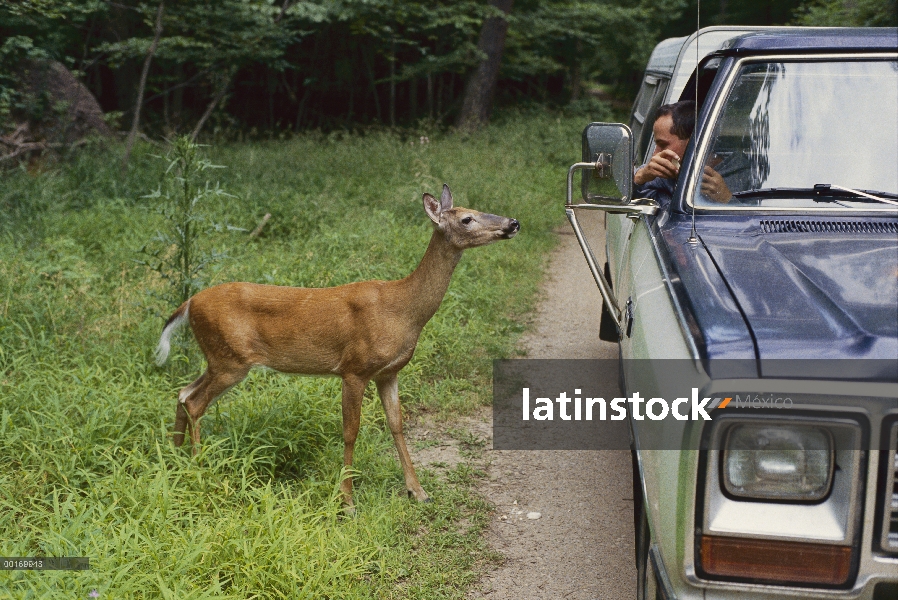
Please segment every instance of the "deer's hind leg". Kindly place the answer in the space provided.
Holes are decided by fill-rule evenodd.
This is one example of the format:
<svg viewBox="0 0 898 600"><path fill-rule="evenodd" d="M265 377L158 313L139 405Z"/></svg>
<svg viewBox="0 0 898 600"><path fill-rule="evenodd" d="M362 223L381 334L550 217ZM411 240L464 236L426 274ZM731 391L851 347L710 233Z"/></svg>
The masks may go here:
<svg viewBox="0 0 898 600"><path fill-rule="evenodd" d="M403 431L403 423L398 393L398 374L393 374L375 380L379 394L401 463L408 495L421 502L431 501L428 495L423 489L416 475L414 467L405 442Z"/></svg>
<svg viewBox="0 0 898 600"><path fill-rule="evenodd" d="M243 380L249 372L249 366L226 370L214 369L210 366L203 375L181 392L176 415L175 440L175 446L183 443L185 426L189 430L194 454L198 453L200 442L200 419L204 414L210 403L228 389Z"/></svg>
<svg viewBox="0 0 898 600"><path fill-rule="evenodd" d="M183 444L185 431L189 423L189 416L185 406L187 400L205 380L208 375L208 370L198 378L179 392L178 401L176 408L176 416L174 430L173 442L176 447L180 447Z"/></svg>

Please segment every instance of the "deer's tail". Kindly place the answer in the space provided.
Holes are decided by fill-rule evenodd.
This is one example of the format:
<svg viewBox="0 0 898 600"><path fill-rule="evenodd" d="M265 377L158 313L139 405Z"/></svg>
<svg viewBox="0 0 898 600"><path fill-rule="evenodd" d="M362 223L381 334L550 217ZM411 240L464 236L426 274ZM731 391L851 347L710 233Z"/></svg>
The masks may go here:
<svg viewBox="0 0 898 600"><path fill-rule="evenodd" d="M171 336L174 331L188 320L190 299L181 305L169 318L164 327L158 344L155 351L156 364L161 367L166 361L170 352L170 346Z"/></svg>

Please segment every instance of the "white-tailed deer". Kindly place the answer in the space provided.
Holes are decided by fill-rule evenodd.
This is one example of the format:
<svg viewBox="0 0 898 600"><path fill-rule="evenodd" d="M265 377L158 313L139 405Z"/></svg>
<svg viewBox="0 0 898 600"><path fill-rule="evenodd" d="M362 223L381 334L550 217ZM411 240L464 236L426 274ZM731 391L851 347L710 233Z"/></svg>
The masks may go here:
<svg viewBox="0 0 898 600"><path fill-rule="evenodd" d="M429 499L418 480L404 441L396 375L412 358L422 328L438 310L463 250L513 237L520 228L517 220L453 206L450 188L444 184L440 201L425 192L423 196L424 210L435 225L430 243L418 267L404 279L393 281L366 281L329 288L300 288L241 283L222 284L201 291L179 307L166 323L155 355L160 366L167 359L173 330L187 321L208 363L205 373L179 392L174 431L174 445L181 446L188 428L195 453L200 443L200 420L210 403L227 389L244 379L252 367L263 366L287 373L342 377L342 412L345 466L350 467L359 426L364 389L370 380L375 381L397 449L409 495L422 502ZM352 481L348 478L340 484L345 504L352 506Z"/></svg>

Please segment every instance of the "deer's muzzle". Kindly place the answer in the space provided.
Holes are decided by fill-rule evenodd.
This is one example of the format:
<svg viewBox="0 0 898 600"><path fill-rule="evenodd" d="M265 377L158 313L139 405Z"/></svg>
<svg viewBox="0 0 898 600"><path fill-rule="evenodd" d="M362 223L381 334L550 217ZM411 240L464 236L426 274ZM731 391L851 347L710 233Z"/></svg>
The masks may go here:
<svg viewBox="0 0 898 600"><path fill-rule="evenodd" d="M503 230L503 236L505 239L509 239L513 237L517 234L520 229L520 223L515 219L510 219L509 223Z"/></svg>

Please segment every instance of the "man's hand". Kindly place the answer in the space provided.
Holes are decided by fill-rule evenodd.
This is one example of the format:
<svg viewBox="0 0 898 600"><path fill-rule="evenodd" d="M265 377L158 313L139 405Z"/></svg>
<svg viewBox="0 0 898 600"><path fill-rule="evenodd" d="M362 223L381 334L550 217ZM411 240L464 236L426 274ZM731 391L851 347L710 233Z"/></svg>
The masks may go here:
<svg viewBox="0 0 898 600"><path fill-rule="evenodd" d="M676 153L669 149L665 149L659 153L653 155L648 163L643 167L637 171L634 177L634 182L638 185L642 185L659 177L667 179L676 179L679 173L680 163L680 158Z"/></svg>
<svg viewBox="0 0 898 600"><path fill-rule="evenodd" d="M725 181L719 173L709 166L705 166L702 178L701 188L701 192L714 202L721 203L729 203L732 198L732 194Z"/></svg>

